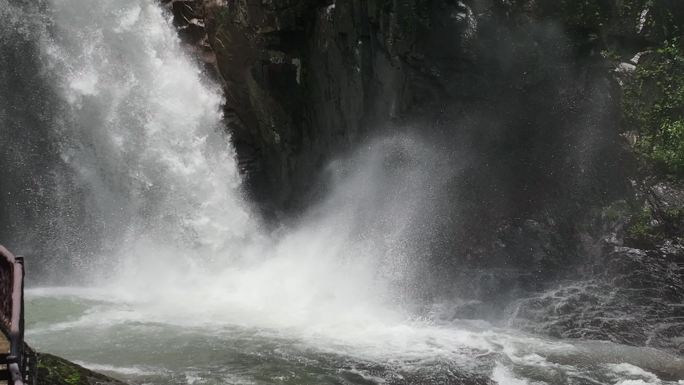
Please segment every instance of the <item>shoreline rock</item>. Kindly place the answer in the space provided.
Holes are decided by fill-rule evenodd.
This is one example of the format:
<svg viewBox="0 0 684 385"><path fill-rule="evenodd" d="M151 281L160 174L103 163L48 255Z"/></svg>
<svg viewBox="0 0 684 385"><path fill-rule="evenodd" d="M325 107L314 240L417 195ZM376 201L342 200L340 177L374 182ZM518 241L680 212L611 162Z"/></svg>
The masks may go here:
<svg viewBox="0 0 684 385"><path fill-rule="evenodd" d="M37 378L36 385L125 385L126 383L103 374L93 371L62 358L48 353L37 353Z"/></svg>

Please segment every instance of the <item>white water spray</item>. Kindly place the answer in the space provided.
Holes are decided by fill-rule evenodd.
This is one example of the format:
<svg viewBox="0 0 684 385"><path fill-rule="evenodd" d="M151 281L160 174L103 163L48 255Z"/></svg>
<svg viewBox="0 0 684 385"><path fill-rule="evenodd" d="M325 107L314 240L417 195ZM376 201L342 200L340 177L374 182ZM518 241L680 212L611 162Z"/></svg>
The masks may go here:
<svg viewBox="0 0 684 385"><path fill-rule="evenodd" d="M234 154L222 129L220 90L205 79L193 61L183 51L168 18L156 4L137 0L105 0L96 7L83 5L83 0L56 0L52 2L54 34L45 40L44 48L48 66L68 107L62 123L62 158L73 167L89 198L86 207L106 234L103 254L108 263L89 262L98 285L109 285L114 296L140 304L147 317L180 322L196 321L317 330L337 336L342 325L352 330L371 319L401 316L389 309L389 283L399 281L411 267L407 236L412 218L419 210L429 154L415 139L395 138L372 143L370 151L362 151L355 162L332 164L333 194L294 228L281 230L276 236L263 232L242 196ZM193 304L179 315L177 303Z"/></svg>
<svg viewBox="0 0 684 385"><path fill-rule="evenodd" d="M90 193L86 206L99 220L111 243L110 249L118 249L138 260L131 263L152 263L156 269L155 259L162 259L165 266L181 263L185 265L245 251L258 235L257 226L239 192L240 180L231 148L221 131L221 91L204 80L195 63L184 54L168 20L158 5L151 2L110 0L101 2L95 7L80 1L53 1L55 37L47 39L44 46L50 71L57 75L61 92L70 109L61 123L63 142L62 156L76 171L82 183ZM145 248L143 255L154 254L141 260L140 250Z"/></svg>

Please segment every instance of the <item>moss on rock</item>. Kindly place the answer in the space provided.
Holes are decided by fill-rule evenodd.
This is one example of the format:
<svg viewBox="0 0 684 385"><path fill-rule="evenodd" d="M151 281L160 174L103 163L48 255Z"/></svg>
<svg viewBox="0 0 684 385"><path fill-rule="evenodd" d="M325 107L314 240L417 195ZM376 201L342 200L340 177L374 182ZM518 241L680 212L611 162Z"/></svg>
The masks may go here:
<svg viewBox="0 0 684 385"><path fill-rule="evenodd" d="M99 373L94 372L62 358L49 354L39 353L37 357L37 385L125 385L120 381Z"/></svg>
<svg viewBox="0 0 684 385"><path fill-rule="evenodd" d="M637 212L632 215L630 223L626 230L626 240L629 245L645 248L654 247L657 242L662 239L662 234L659 232L653 217L653 213L649 207L644 207L642 210Z"/></svg>

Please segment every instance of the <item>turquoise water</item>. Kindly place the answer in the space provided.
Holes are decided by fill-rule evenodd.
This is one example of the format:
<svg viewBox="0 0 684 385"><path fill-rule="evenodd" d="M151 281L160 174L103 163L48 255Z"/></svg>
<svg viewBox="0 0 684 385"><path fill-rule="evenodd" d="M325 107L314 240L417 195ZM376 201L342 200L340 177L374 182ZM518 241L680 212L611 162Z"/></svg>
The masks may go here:
<svg viewBox="0 0 684 385"><path fill-rule="evenodd" d="M27 292L27 340L38 350L59 355L93 369L132 383L147 384L499 384L511 385L532 384L553 384L667 385L684 383L678 376L684 373L684 360L652 349L641 349L603 343L573 343L569 341L555 341L495 328L485 323L466 322L438 325L423 321L407 321L402 325L389 326L387 330L367 331L365 342L341 335L334 337L292 329L279 330L199 321L193 326L150 320L132 304L105 301L87 290L43 289ZM178 311L183 312L183 304L178 303Z"/></svg>

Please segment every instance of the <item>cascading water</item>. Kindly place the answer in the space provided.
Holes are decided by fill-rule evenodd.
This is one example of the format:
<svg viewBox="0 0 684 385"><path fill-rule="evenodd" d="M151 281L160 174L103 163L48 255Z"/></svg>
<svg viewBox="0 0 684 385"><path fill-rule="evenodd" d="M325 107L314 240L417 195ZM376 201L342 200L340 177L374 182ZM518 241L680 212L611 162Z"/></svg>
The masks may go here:
<svg viewBox="0 0 684 385"><path fill-rule="evenodd" d="M48 278L63 287L35 287L28 290L28 341L40 350L53 352L130 381L152 383L331 383L668 384L684 373L684 362L659 351L606 344L575 344L532 337L494 327L483 321L441 323L422 313L417 302L423 268L417 243L430 234L427 202L439 187L439 153L419 139L404 134L373 141L351 158L330 165L331 194L292 226L265 232L242 195L234 154L222 129L220 90L203 76L197 65L185 55L166 16L156 3L140 0L54 0L23 4L0 0L4 21L2 47L15 49L7 65L17 66L17 59L27 54L27 67L44 90L30 98L21 83L3 91L3 147L35 155L19 162L12 151L2 151L3 159L29 175L44 175L37 185L50 188L39 201L52 211L37 210L35 221L24 225L27 243L42 236L54 240L44 247L60 249L62 263L49 264L56 272ZM48 144L17 134L36 111L16 109L21 102L35 103L39 118L34 120ZM41 154L59 166L46 170ZM59 270L64 262L75 265L71 269ZM35 208L29 198L22 205ZM18 186L27 178L15 177ZM76 288L71 282L87 283Z"/></svg>
<svg viewBox="0 0 684 385"><path fill-rule="evenodd" d="M174 35L170 34L160 9L154 4L112 2L85 9L81 2L66 2L55 4L53 17L54 33L43 42L46 64L56 77L57 88L68 105L66 113L59 125L62 131L61 158L75 171L77 183L85 187L88 194L87 208L94 211L111 253L126 250L138 270L147 263L163 260L164 265L210 259L237 250L243 251L258 231L239 193L239 179L230 148L221 132L220 98L218 90L203 82L196 66L182 53ZM95 20L108 20L110 24L104 27ZM174 253L180 256L163 258Z"/></svg>

